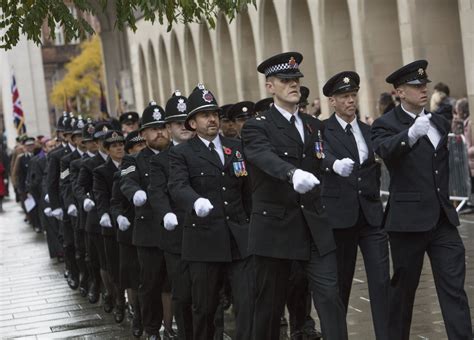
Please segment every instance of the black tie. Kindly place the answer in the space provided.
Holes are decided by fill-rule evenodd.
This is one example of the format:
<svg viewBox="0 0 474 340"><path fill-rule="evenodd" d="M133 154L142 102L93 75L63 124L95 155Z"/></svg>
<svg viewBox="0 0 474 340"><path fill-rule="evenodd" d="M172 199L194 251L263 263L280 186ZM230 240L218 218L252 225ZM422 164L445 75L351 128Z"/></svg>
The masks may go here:
<svg viewBox="0 0 474 340"><path fill-rule="evenodd" d="M301 141L303 141L300 133L299 132L299 131L296 126L296 118L293 114L290 119L290 123L292 127L293 131L296 135L297 136L299 137Z"/></svg>
<svg viewBox="0 0 474 340"><path fill-rule="evenodd" d="M213 142L210 142L209 144L209 148L211 153L213 156L218 162L218 164L224 165L223 164L220 157L215 148L215 146Z"/></svg>
<svg viewBox="0 0 474 340"><path fill-rule="evenodd" d="M359 163L359 156L357 144L355 137L352 131L352 127L351 124L347 124L345 128L345 131L349 138L351 142L351 147L353 154L356 158L356 163Z"/></svg>

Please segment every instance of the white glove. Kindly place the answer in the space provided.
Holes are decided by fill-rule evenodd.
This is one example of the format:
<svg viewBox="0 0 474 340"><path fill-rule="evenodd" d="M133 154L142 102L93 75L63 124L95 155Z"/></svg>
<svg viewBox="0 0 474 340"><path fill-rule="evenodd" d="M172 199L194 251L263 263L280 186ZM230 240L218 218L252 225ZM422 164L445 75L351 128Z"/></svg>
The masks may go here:
<svg viewBox="0 0 474 340"><path fill-rule="evenodd" d="M170 212L165 215L163 219L164 228L169 231L171 231L175 229L178 224L177 216L173 213Z"/></svg>
<svg viewBox="0 0 474 340"><path fill-rule="evenodd" d="M333 168L334 172L343 177L347 177L352 173L354 165L354 161L349 158L345 158L341 160L336 160L333 164Z"/></svg>
<svg viewBox="0 0 474 340"><path fill-rule="evenodd" d="M204 198L198 198L194 203L194 209L198 217L206 217L210 212L213 208L213 206L209 200Z"/></svg>
<svg viewBox="0 0 474 340"><path fill-rule="evenodd" d="M147 200L147 196L146 192L142 190L138 190L134 195L133 198L133 202L136 207L140 207L144 205L145 204Z"/></svg>
<svg viewBox="0 0 474 340"><path fill-rule="evenodd" d="M49 194L46 194L44 198L45 202L50 203L49 196Z"/></svg>
<svg viewBox="0 0 474 340"><path fill-rule="evenodd" d="M431 113L428 114L420 117L416 119L414 124L409 128L408 134L409 140L409 144L412 145L420 138L424 136L428 133L430 126Z"/></svg>
<svg viewBox="0 0 474 340"><path fill-rule="evenodd" d="M76 217L78 216L78 212L76 206L74 204L70 204L67 211L67 214L71 216Z"/></svg>
<svg viewBox="0 0 474 340"><path fill-rule="evenodd" d="M129 229L129 227L131 224L127 217L120 215L116 218L118 226L121 231L125 231Z"/></svg>
<svg viewBox="0 0 474 340"><path fill-rule="evenodd" d="M47 217L51 217L52 215L52 209L49 207L48 207L44 209L44 213Z"/></svg>
<svg viewBox="0 0 474 340"><path fill-rule="evenodd" d="M315 186L320 184L320 182L312 173L298 169L294 172L292 179L293 185L295 191L301 194L303 194L313 189L314 187Z"/></svg>
<svg viewBox="0 0 474 340"><path fill-rule="evenodd" d="M95 203L91 199L87 198L85 200L84 198L83 207L84 211L89 212L95 207Z"/></svg>
<svg viewBox="0 0 474 340"><path fill-rule="evenodd" d="M52 209L51 215L58 220L63 220L63 212L62 208L57 208L53 210Z"/></svg>
<svg viewBox="0 0 474 340"><path fill-rule="evenodd" d="M112 227L112 225L110 217L108 213L104 213L101 218L99 224L103 227Z"/></svg>

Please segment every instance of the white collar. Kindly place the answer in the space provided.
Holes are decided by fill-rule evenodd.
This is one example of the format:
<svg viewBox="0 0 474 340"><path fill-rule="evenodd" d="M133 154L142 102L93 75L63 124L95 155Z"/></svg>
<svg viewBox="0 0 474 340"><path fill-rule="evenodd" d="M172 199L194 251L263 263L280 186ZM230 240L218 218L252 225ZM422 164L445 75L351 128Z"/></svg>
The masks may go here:
<svg viewBox="0 0 474 340"><path fill-rule="evenodd" d="M148 147L155 155L160 153L160 151L152 148L150 147Z"/></svg>
<svg viewBox="0 0 474 340"><path fill-rule="evenodd" d="M108 159L108 155L104 153L100 150L98 151L100 155L101 157L102 155L102 158L106 161Z"/></svg>
<svg viewBox="0 0 474 340"><path fill-rule="evenodd" d="M280 113L290 122L291 117L294 116L295 116L295 119L299 119L300 118L298 112L298 108L295 109L297 110L293 113L291 113L284 109L280 107L276 104L275 103L273 104Z"/></svg>
<svg viewBox="0 0 474 340"><path fill-rule="evenodd" d="M216 150L219 148L222 148L222 146L219 134L217 134L215 138L212 141L214 145ZM207 148L209 148L209 145L211 141L207 141L209 140L203 138L198 135L199 139L204 143Z"/></svg>
<svg viewBox="0 0 474 340"><path fill-rule="evenodd" d="M336 119L343 129L344 131L346 128L346 126L350 124L352 128L353 132L355 128L358 128L357 118L355 116L354 119L349 123L348 123L345 121L335 113L335 115Z"/></svg>
<svg viewBox="0 0 474 340"><path fill-rule="evenodd" d="M87 151L87 153L90 157L94 157L95 155L95 154L89 151Z"/></svg>
<svg viewBox="0 0 474 340"><path fill-rule="evenodd" d="M407 110L403 107L403 104L401 104L401 106L402 110L410 116L410 117L415 118L416 118L417 114L411 112ZM425 109L423 108L421 112L417 115L421 116L425 115Z"/></svg>
<svg viewBox="0 0 474 340"><path fill-rule="evenodd" d="M112 159L111 159L113 163L116 167L118 170L120 167L120 163Z"/></svg>
<svg viewBox="0 0 474 340"><path fill-rule="evenodd" d="M70 143L68 143L69 146L73 153L76 149L77 148Z"/></svg>
<svg viewBox="0 0 474 340"><path fill-rule="evenodd" d="M181 144L173 140L172 141L173 146L174 146Z"/></svg>
<svg viewBox="0 0 474 340"><path fill-rule="evenodd" d="M80 156L82 157L84 153L85 152L81 151L78 147L77 150Z"/></svg>

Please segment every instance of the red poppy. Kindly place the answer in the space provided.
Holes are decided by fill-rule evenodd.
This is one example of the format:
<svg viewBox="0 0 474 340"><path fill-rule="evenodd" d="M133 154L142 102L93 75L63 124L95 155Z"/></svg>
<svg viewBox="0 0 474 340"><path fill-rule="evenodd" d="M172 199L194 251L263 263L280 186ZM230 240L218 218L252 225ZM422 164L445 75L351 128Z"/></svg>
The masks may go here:
<svg viewBox="0 0 474 340"><path fill-rule="evenodd" d="M231 155L232 151L230 148L224 147L223 146L224 153L227 155Z"/></svg>

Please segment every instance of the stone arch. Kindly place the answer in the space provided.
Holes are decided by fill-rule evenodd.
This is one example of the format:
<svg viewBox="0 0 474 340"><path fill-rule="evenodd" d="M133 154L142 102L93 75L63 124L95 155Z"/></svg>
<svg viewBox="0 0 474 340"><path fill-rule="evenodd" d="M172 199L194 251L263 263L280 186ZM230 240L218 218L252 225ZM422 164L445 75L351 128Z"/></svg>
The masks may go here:
<svg viewBox="0 0 474 340"><path fill-rule="evenodd" d="M261 25L262 37L261 41L263 41L262 48L263 48L262 52L263 60L267 58L272 55L282 52L282 42L281 35L276 12L273 0L263 0L261 4Z"/></svg>
<svg viewBox="0 0 474 340"><path fill-rule="evenodd" d="M187 91L188 96L197 83L199 82L197 58L194 41L192 36L191 31L188 25L186 25L185 30L184 40L185 46L185 61L187 77L187 82L188 86L187 89L183 89L183 91Z"/></svg>
<svg viewBox="0 0 474 340"><path fill-rule="evenodd" d="M314 31L310 16L310 11L306 0L302 0L298 1L292 1L289 5L290 21L289 26L291 29L291 35L289 41L289 45L290 49L302 53L303 57L303 61L301 67L302 72L304 76L301 81L302 85L307 86L310 90L310 99L312 98L319 97L319 92L315 51L313 42L314 38L313 33Z"/></svg>
<svg viewBox="0 0 474 340"><path fill-rule="evenodd" d="M181 92L185 90L184 77L184 71L181 57L180 48L175 30L171 34L171 59L172 71L174 82L174 90L178 88Z"/></svg>
<svg viewBox="0 0 474 340"><path fill-rule="evenodd" d="M220 56L219 59L221 91L221 98L218 98L221 105L236 102L238 99L235 70L235 65L232 46L228 24L224 16L222 14L218 20L217 29L217 47Z"/></svg>
<svg viewBox="0 0 474 340"><path fill-rule="evenodd" d="M153 45L151 41L149 41L148 46L148 56L149 68L150 72L149 73L151 89L151 96L148 100L152 99L156 101L160 99L158 79L159 79L156 59L154 50Z"/></svg>
<svg viewBox="0 0 474 340"><path fill-rule="evenodd" d="M160 77L162 92L161 103L165 102L171 95L172 92L171 87L171 81L170 70L167 53L166 46L164 40L162 36L160 36L159 41L159 47L158 51L159 53Z"/></svg>
<svg viewBox="0 0 474 340"><path fill-rule="evenodd" d="M251 100L256 101L260 99L258 76L256 69L257 66L256 61L256 51L254 37L252 30L252 26L248 12L244 11L238 16L237 23L237 29L240 69L242 92L243 100Z"/></svg>
<svg viewBox="0 0 474 340"><path fill-rule="evenodd" d="M144 54L142 46L140 44L139 49L139 69L141 76L140 81L141 81L143 105L146 106L149 100L148 76L147 68Z"/></svg>
<svg viewBox="0 0 474 340"><path fill-rule="evenodd" d="M209 89L214 92L217 92L217 87L215 66L213 48L211 41L209 30L206 24L201 24L201 53L201 64L203 68L203 77L202 81L205 85ZM191 90L197 85L192 83Z"/></svg>

